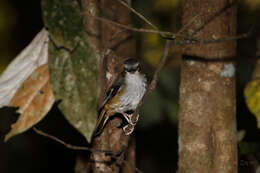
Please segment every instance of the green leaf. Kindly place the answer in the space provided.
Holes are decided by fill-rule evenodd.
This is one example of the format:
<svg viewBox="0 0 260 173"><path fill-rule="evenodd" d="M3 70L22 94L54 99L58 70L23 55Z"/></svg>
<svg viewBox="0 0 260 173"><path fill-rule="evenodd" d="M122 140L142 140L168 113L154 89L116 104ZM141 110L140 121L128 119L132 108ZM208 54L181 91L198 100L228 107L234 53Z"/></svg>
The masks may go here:
<svg viewBox="0 0 260 173"><path fill-rule="evenodd" d="M49 31L51 40L49 48L49 62L51 85L56 100L61 100L59 107L68 121L79 131L86 137L86 139L90 142L93 131L95 127L97 115L97 110L99 91L99 75L98 62L99 56L96 49L95 49L84 29L82 13L79 6L78 1L74 0L42 0L43 16L44 22Z"/></svg>
<svg viewBox="0 0 260 173"><path fill-rule="evenodd" d="M248 83L244 91L244 93L246 101L247 106L249 109L255 116L257 120L257 125L259 129L260 127L260 81L257 79L255 79Z"/></svg>

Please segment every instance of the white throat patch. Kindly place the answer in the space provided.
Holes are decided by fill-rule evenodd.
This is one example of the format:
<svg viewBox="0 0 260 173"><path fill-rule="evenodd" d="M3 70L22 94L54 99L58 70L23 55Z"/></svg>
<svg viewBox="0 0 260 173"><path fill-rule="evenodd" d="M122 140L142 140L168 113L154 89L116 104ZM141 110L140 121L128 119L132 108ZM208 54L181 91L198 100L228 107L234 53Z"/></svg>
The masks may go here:
<svg viewBox="0 0 260 173"><path fill-rule="evenodd" d="M125 81L124 81L126 86L125 91L120 98L120 102L123 103L121 108L121 111L134 110L135 110L142 98L145 93L146 89L146 80L145 76L137 71L138 72L132 73L126 73L125 77Z"/></svg>

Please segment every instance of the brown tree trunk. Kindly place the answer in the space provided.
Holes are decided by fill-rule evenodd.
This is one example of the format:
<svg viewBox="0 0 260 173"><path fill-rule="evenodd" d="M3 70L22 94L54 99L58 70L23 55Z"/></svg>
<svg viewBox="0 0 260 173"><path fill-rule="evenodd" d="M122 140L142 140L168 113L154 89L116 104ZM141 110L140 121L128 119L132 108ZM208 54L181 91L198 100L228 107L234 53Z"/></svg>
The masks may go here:
<svg viewBox="0 0 260 173"><path fill-rule="evenodd" d="M100 64L102 85L101 88L103 87L100 98L100 103L103 101L106 89L110 87L111 83L121 69L123 60L128 57L135 57L136 55L135 41L129 31L126 31L110 24L100 22L98 23L88 16L86 16L86 30L89 31L90 25L96 25L93 27L101 32L95 32L99 39L97 42L97 37L93 38L100 50ZM93 162L92 167L94 173L101 172L109 173L112 172L117 172L130 173L135 172L135 146L134 139L131 139L131 136L126 136L121 128L117 128L120 126L122 120L119 118L115 118L108 122L100 136L94 138L92 144L94 149L101 150L109 150L120 154L115 158L105 154L106 153L94 152L92 155ZM102 13L102 16L109 19L125 25L130 25L131 22L130 17L130 12L116 0L85 0L84 7L87 11L92 6L97 6L96 11L99 11L99 17Z"/></svg>
<svg viewBox="0 0 260 173"><path fill-rule="evenodd" d="M179 173L189 173L193 172L206 173L218 173L222 172L229 173L237 173L237 155L236 132L236 111L235 78L235 64L229 60L236 55L236 41L229 41L220 43L208 44L198 44L186 46L184 52L182 65L180 93L179 128L179 160L178 165ZM182 22L184 27L189 22L188 28L185 30L185 34L201 39L213 40L233 36L236 34L236 2L233 0L185 0L184 7Z"/></svg>

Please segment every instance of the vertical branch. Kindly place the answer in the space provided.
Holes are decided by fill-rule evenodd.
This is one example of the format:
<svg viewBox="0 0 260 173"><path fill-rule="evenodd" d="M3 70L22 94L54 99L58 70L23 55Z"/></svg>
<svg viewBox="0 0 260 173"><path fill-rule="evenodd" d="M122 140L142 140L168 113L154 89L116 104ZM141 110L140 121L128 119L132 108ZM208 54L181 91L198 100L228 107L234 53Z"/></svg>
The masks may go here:
<svg viewBox="0 0 260 173"><path fill-rule="evenodd" d="M122 119L118 118L114 118L109 121L105 127L101 135L94 138L92 144L94 149L101 150L110 150L115 152L119 152L121 160L126 160L128 163L119 162L110 157L105 155L105 153L93 153L92 156L93 160L99 160L92 165L93 172L106 172L106 173L123 171L123 173L134 172L135 168L135 151L132 149L135 148L135 143L131 143L129 147L130 136L125 136L122 129L118 128L121 124ZM102 80L103 80L102 84L104 88L100 98L102 101L104 98L104 92L106 88L110 87L113 81L121 70L123 59L122 57L135 57L136 53L135 42L130 31L123 30L120 28L104 23L100 23L100 53L101 51L100 67L103 71ZM100 13L106 15L105 17L116 22L126 25L130 25L131 22L130 17L130 12L123 6L116 1L110 0L100 0L99 3ZM113 53L114 51L116 55Z"/></svg>
<svg viewBox="0 0 260 173"><path fill-rule="evenodd" d="M216 172L237 173L237 156L236 133L235 76L235 65L231 62L225 62L223 58L230 58L236 56L236 41L230 41L228 42L221 42L213 44L201 44L189 45L184 47L184 61L182 62L181 73L179 121L179 161L178 166L181 173L199 172L203 173L210 172ZM183 11L183 25L189 22L195 14L203 14L196 18L194 22L183 32L189 35L196 33L194 37L207 40L230 37L236 35L236 4L232 1L221 0L217 1L211 0L186 0Z"/></svg>
<svg viewBox="0 0 260 173"><path fill-rule="evenodd" d="M127 162L127 164L124 164L123 169L122 167L122 172L125 173L132 173L137 172L136 169L136 162L135 164L136 156L136 144L135 139L133 136L130 140L129 145L129 147L126 153L125 159Z"/></svg>

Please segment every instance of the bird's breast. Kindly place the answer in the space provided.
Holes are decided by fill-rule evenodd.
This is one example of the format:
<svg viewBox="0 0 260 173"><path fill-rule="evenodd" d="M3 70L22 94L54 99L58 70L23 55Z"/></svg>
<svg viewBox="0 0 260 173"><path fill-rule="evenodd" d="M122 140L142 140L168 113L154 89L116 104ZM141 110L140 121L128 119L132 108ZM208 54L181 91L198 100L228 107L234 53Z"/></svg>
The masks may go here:
<svg viewBox="0 0 260 173"><path fill-rule="evenodd" d="M146 90L146 78L142 75L134 75L132 76L126 76L125 90L124 91L120 98L120 103L122 104L121 109L124 109L121 111L134 110L135 110L137 106L141 100Z"/></svg>

